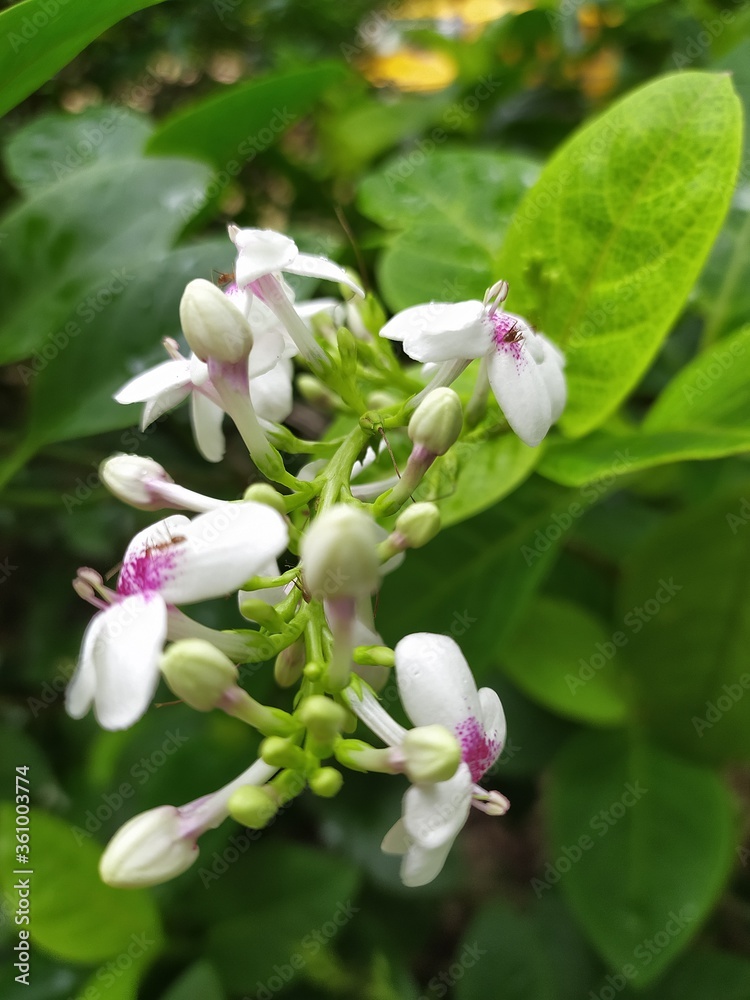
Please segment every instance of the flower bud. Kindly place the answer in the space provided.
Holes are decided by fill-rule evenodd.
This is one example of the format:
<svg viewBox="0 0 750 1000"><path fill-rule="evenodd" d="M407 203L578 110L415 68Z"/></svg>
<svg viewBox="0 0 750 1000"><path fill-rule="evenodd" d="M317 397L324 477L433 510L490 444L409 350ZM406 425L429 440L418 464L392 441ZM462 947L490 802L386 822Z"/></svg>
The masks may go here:
<svg viewBox="0 0 750 1000"><path fill-rule="evenodd" d="M160 464L149 458L136 455L117 454L102 462L99 467L99 476L106 488L117 498L135 507L146 510L156 510L165 507L164 501L149 488L149 482L174 483Z"/></svg>
<svg viewBox="0 0 750 1000"><path fill-rule="evenodd" d="M179 810L175 807L166 805L150 810L134 817L119 829L107 846L100 860L99 867L100 876L105 883L116 888L133 888L157 885L179 875L192 865L198 856L198 848L192 840L181 835L181 823Z"/></svg>
<svg viewBox="0 0 750 1000"><path fill-rule="evenodd" d="M430 392L417 407L408 424L408 434L414 444L420 446L433 455L439 456L445 454L458 438L461 432L463 421L461 402L457 394L449 387L440 387Z"/></svg>
<svg viewBox="0 0 750 1000"><path fill-rule="evenodd" d="M399 548L418 548L423 546L433 539L440 531L441 519L439 509L434 503L420 502L407 507L398 517L395 523L395 533L401 537Z"/></svg>
<svg viewBox="0 0 750 1000"><path fill-rule="evenodd" d="M225 694L237 685L238 669L227 656L205 640L197 638L179 640L170 646L160 659L160 669L167 683L176 696L192 708L201 711L209 711L217 706Z"/></svg>
<svg viewBox="0 0 750 1000"><path fill-rule="evenodd" d="M182 328L189 345L197 357L206 362L209 357L225 363L235 363L248 355L253 343L252 332L249 324L241 312L220 289L205 279L194 279L186 286L179 307Z"/></svg>
<svg viewBox="0 0 750 1000"><path fill-rule="evenodd" d="M271 507L283 516L286 516L286 509L282 495L277 492L270 484L264 483L255 483L246 489L243 495L243 500L257 502Z"/></svg>
<svg viewBox="0 0 750 1000"><path fill-rule="evenodd" d="M271 766L289 768L295 770L305 770L309 764L308 755L301 747L287 739L277 736L270 736L263 741L260 748L260 753L264 761Z"/></svg>
<svg viewBox="0 0 750 1000"><path fill-rule="evenodd" d="M446 727L438 725L428 725L407 731L401 745L404 761L404 770L412 783L437 782L449 779L454 775L461 761L461 749L455 737Z"/></svg>
<svg viewBox="0 0 750 1000"><path fill-rule="evenodd" d="M342 730L347 721L347 712L342 706L330 698L320 695L313 695L303 701L296 714L301 723L308 729L315 739L322 741L327 741L336 737Z"/></svg>
<svg viewBox="0 0 750 1000"><path fill-rule="evenodd" d="M341 788L343 784L343 775L339 771L332 767L322 767L312 774L308 780L309 785L314 794L326 798L330 798L335 796Z"/></svg>
<svg viewBox="0 0 750 1000"><path fill-rule="evenodd" d="M274 797L267 789L251 785L246 785L237 789L230 798L227 807L229 814L234 820L251 829L264 829L275 816L278 810L278 804Z"/></svg>
<svg viewBox="0 0 750 1000"><path fill-rule="evenodd" d="M380 580L380 562L377 549L378 537L375 523L365 512L340 503L324 511L313 523L302 539L301 552L304 581L311 596L317 600L347 596L368 596L378 588Z"/></svg>
<svg viewBox="0 0 750 1000"><path fill-rule="evenodd" d="M306 660L306 652L304 642L298 640L284 649L277 655L274 665L274 679L280 687L287 688L295 685L302 675Z"/></svg>

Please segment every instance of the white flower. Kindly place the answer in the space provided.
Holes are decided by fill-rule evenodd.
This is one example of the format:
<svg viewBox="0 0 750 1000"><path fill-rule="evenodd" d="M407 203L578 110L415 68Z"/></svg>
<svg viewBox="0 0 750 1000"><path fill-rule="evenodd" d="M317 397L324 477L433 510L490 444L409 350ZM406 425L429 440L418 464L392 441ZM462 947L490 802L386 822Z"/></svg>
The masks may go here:
<svg viewBox="0 0 750 1000"><path fill-rule="evenodd" d="M288 287L280 276L282 272L334 281L345 284L358 294L364 296L362 289L352 280L344 269L325 257L300 253L294 241L274 231L249 228L245 230L231 224L227 230L238 251L235 267L235 279L239 290L248 289L273 311L285 326L301 354L314 366L326 363L326 356L295 309Z"/></svg>
<svg viewBox="0 0 750 1000"><path fill-rule="evenodd" d="M173 515L135 535L126 552L113 601L94 617L86 630L77 669L65 695L68 713L75 718L84 716L93 703L98 722L108 730L128 728L144 713L158 684L158 662L168 631L168 613L173 605L193 603L234 591L286 548L289 533L282 515L266 505L248 502L226 505L191 520L182 515Z"/></svg>
<svg viewBox="0 0 750 1000"><path fill-rule="evenodd" d="M513 431L529 446L538 445L561 414L566 403L566 385L563 373L564 357L557 347L542 334L535 332L523 318L503 311L500 307L507 293L507 283L500 282L486 292L484 301L473 300L457 303L433 303L407 308L388 321L380 332L380 336L402 342L405 353L414 360L422 362L453 362L457 360L485 359L490 386Z"/></svg>
<svg viewBox="0 0 750 1000"><path fill-rule="evenodd" d="M426 884L439 874L455 838L465 823L472 804L496 816L508 809L507 800L497 792L488 793L476 784L500 755L506 735L506 723L500 699L494 690L485 687L478 691L471 671L457 644L450 637L426 633L417 633L404 637L395 648L396 675L400 699L414 726L443 725L455 735L461 748L462 761L453 777L445 781L412 785L404 795L402 817L383 840L383 850L404 855L401 871L402 882L411 887Z"/></svg>

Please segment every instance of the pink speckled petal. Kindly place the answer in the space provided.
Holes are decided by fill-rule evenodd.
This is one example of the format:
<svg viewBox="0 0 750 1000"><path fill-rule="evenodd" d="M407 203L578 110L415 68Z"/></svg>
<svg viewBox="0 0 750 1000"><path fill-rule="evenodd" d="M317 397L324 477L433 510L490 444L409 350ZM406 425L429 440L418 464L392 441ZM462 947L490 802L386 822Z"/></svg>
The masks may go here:
<svg viewBox="0 0 750 1000"><path fill-rule="evenodd" d="M395 670L400 698L409 717L415 726L440 724L455 732L456 728L467 720L480 718L480 705L476 685L471 671L456 642L451 637L430 633L415 633L406 636L395 646Z"/></svg>
<svg viewBox="0 0 750 1000"><path fill-rule="evenodd" d="M552 409L549 390L541 369L523 341L512 343L501 343L495 346L488 356L488 377L494 394L512 430L529 446L537 446L547 433L552 422Z"/></svg>

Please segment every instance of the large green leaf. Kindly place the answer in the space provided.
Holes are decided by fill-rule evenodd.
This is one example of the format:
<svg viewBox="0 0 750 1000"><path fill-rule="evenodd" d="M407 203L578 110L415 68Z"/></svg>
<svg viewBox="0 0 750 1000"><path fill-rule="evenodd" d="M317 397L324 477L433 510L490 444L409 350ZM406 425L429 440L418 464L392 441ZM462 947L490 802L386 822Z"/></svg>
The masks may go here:
<svg viewBox="0 0 750 1000"><path fill-rule="evenodd" d="M565 348L570 400L561 422L564 429L577 437L595 428L612 412L644 373L685 302L724 217L734 185L741 145L742 113L728 75L688 72L658 80L632 93L575 134L550 161L516 213L502 251L499 273L511 283L510 308L523 314Z"/></svg>
<svg viewBox="0 0 750 1000"><path fill-rule="evenodd" d="M0 55L0 117L48 80L109 27L136 11L155 5L162 0L96 0L95 4L87 0L26 0L0 13L0 36L3 40Z"/></svg>
<svg viewBox="0 0 750 1000"><path fill-rule="evenodd" d="M728 793L714 772L679 761L625 734L583 733L573 738L555 761L545 795L549 824L549 858L543 873L531 883L539 896L558 882L593 943L611 966L642 987L660 974L689 943L722 891L734 857L735 835L732 803Z"/></svg>
<svg viewBox="0 0 750 1000"><path fill-rule="evenodd" d="M381 291L394 311L431 300L450 301L482 297L486 289L498 279L497 260L510 217L521 198L538 176L537 164L525 157L484 151L442 150L428 154L414 153L395 158L360 184L358 204L364 213L395 233L378 262Z"/></svg>
<svg viewBox="0 0 750 1000"><path fill-rule="evenodd" d="M19 189L29 193L55 183L80 168L101 160L114 161L133 158L141 152L152 125L145 116L136 114L121 106L108 106L91 109L78 114L49 113L33 119L13 134L2 153L8 175Z"/></svg>
<svg viewBox="0 0 750 1000"><path fill-rule="evenodd" d="M746 326L700 354L684 367L660 395L639 430L617 434L599 430L577 443L554 441L547 447L538 470L555 481L568 485L581 485L606 476L618 476L671 462L717 458L750 451L750 326Z"/></svg>
<svg viewBox="0 0 750 1000"><path fill-rule="evenodd" d="M623 722L628 713L619 666L618 652L627 642L627 635L619 629L613 635L605 629L604 624L578 605L567 601L542 596L531 604L501 652L500 661L504 671L523 692L546 707L566 717L598 725L611 725Z"/></svg>
<svg viewBox="0 0 750 1000"><path fill-rule="evenodd" d="M620 617L634 634L625 652L625 661L635 683L640 715L656 739L700 761L750 757L750 676L746 652L750 639L750 502L740 492L721 496L706 506L685 511L661 526L626 560L618 601Z"/></svg>
<svg viewBox="0 0 750 1000"><path fill-rule="evenodd" d="M313 66L257 80L243 81L188 107L180 109L161 123L149 140L147 149L150 153L195 157L219 167L218 183L226 183L259 153L268 148L309 109L327 88L345 76L343 65L336 63L319 63Z"/></svg>
<svg viewBox="0 0 750 1000"><path fill-rule="evenodd" d="M688 954L657 983L645 990L627 989L622 995L624 1000L700 1000L713 996L726 1000L747 1000L750 981L750 961L737 955L702 948ZM639 985L634 979L633 986Z"/></svg>
<svg viewBox="0 0 750 1000"><path fill-rule="evenodd" d="M333 944L336 937L359 912L355 899L359 875L352 864L339 857L335 858L298 844L276 842L259 846L252 859L252 875L249 870L245 916L212 922L206 954L216 966L228 991L242 993L259 989L256 984L278 979L280 986L297 979L327 944Z"/></svg>
<svg viewBox="0 0 750 1000"><path fill-rule="evenodd" d="M5 238L0 245L0 296L4 305L4 317L0 333L0 361L9 362L35 353L35 364L40 368L60 353L60 345L80 335L82 330L132 282L135 265L161 259L193 212L208 178L208 168L188 161L163 159L133 159L115 163L104 162L79 170L20 204L3 219L1 225Z"/></svg>
<svg viewBox="0 0 750 1000"><path fill-rule="evenodd" d="M160 1000L194 1000L199 997L203 1000L224 1000L225 995L218 976L214 968L208 962L200 961L190 967L167 991Z"/></svg>
<svg viewBox="0 0 750 1000"><path fill-rule="evenodd" d="M38 810L31 810L30 866L31 920L28 926L32 942L65 961L85 963L101 962L114 956L127 955L132 963L140 959L148 963L156 957L162 945L159 916L150 897L144 890L124 892L106 886L100 879L97 868L101 849L92 841L79 842L72 827L58 818ZM14 863L16 839L13 807L9 804L3 807L0 816L0 857L2 861L2 888L13 897L15 875L11 874L18 865Z"/></svg>

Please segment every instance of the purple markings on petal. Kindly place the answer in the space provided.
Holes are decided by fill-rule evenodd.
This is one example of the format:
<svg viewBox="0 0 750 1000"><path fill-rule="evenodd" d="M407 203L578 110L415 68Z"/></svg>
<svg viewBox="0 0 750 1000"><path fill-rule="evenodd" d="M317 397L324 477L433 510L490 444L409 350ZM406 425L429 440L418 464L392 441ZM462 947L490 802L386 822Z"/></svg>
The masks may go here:
<svg viewBox="0 0 750 1000"><path fill-rule="evenodd" d="M517 318L505 313L497 313L491 317L493 329L493 340L496 348L510 354L516 361L518 366L527 363L524 354L524 341L523 332L519 327Z"/></svg>
<svg viewBox="0 0 750 1000"><path fill-rule="evenodd" d="M463 760L469 767L473 782L479 781L486 771L495 761L501 749L498 739L488 739L481 725L475 717L470 717L456 726L455 733L461 747Z"/></svg>
<svg viewBox="0 0 750 1000"><path fill-rule="evenodd" d="M117 593L124 596L157 592L174 576L174 570L177 560L177 554L172 545L184 539L174 538L171 543L149 548L127 560L123 565L117 584Z"/></svg>

